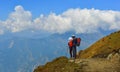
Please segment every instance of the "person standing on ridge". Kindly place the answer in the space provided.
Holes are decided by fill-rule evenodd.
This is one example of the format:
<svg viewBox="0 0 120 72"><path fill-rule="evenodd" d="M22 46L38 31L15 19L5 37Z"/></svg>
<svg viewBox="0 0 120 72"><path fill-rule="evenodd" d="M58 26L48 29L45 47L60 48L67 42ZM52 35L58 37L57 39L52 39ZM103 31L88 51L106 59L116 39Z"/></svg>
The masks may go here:
<svg viewBox="0 0 120 72"><path fill-rule="evenodd" d="M81 38L76 38L75 35L73 35L70 37L69 38L68 44L70 52L70 56L71 58L75 58L76 60L76 55L77 51L76 46L80 46Z"/></svg>

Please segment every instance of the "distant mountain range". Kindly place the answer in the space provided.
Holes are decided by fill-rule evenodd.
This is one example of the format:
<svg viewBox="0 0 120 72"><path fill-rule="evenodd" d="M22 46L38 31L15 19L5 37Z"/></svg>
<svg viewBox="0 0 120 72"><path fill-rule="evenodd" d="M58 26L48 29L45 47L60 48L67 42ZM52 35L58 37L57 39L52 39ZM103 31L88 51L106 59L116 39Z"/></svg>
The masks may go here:
<svg viewBox="0 0 120 72"><path fill-rule="evenodd" d="M82 40L81 45L78 49L79 50L84 49L86 48L99 39L106 35L106 34L99 33L87 34L76 34L73 32L68 32L64 34L57 34L47 35L43 37L38 37L34 38L34 36L30 37L26 37L18 36L20 37L13 35L1 35L0 38L0 72L29 72L33 70L33 68L39 65L45 64L46 62L50 61L55 58L59 56L69 56L69 54L67 52L67 43L68 37L69 37L73 34L75 34L77 37L81 37Z"/></svg>

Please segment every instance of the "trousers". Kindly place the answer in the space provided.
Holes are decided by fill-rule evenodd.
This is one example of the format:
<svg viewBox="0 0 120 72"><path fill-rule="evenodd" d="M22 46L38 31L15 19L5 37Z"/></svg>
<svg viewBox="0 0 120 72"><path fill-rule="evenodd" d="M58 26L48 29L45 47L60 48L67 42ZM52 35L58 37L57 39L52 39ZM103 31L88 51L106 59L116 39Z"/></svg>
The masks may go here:
<svg viewBox="0 0 120 72"><path fill-rule="evenodd" d="M69 50L70 56L72 58L76 58L76 54L77 50L76 51L76 46L71 46L73 47L69 47L70 52Z"/></svg>

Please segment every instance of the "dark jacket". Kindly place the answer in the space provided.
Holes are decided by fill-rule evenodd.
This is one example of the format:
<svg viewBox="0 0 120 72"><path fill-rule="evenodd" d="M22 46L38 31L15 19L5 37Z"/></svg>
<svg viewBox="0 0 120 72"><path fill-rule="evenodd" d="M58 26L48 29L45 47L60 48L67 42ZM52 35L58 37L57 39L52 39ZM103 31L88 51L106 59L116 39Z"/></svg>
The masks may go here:
<svg viewBox="0 0 120 72"><path fill-rule="evenodd" d="M73 46L76 46L77 44L77 38L73 38Z"/></svg>

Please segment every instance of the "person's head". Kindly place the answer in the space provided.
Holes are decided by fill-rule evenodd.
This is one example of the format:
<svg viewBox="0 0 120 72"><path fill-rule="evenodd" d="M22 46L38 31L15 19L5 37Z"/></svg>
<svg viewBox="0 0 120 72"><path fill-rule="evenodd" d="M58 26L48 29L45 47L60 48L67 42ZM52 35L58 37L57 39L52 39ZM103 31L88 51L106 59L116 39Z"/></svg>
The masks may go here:
<svg viewBox="0 0 120 72"><path fill-rule="evenodd" d="M72 35L72 38L75 38L75 35Z"/></svg>

